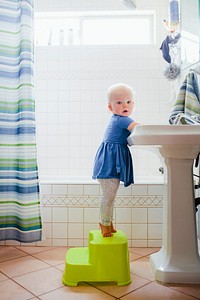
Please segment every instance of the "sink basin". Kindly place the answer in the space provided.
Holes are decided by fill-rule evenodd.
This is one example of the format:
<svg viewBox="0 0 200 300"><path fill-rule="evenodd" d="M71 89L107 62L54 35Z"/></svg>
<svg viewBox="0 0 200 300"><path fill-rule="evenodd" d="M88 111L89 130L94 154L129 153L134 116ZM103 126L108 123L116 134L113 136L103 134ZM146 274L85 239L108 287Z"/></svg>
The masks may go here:
<svg viewBox="0 0 200 300"><path fill-rule="evenodd" d="M128 139L128 144L133 147L140 147L155 151L161 159L165 172L163 215L163 232L162 247L160 251L150 256L150 260L154 275L156 280L165 283L191 283L200 284L200 259L198 251L195 202L194 199L193 164L194 160L200 151L200 125L138 125L134 130Z"/></svg>
<svg viewBox="0 0 200 300"><path fill-rule="evenodd" d="M128 138L128 144L131 145L171 145L175 144L175 145L179 144L183 145L184 144L196 145L200 144L200 125L140 125L136 126L132 134Z"/></svg>

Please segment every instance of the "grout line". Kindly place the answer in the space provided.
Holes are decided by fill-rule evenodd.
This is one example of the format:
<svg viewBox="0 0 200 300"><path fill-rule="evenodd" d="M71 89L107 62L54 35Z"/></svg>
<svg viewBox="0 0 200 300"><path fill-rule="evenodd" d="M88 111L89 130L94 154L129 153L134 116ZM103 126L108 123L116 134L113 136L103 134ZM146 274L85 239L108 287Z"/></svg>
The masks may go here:
<svg viewBox="0 0 200 300"><path fill-rule="evenodd" d="M171 285L170 287L170 283L169 285L165 284L163 284L164 286L172 290L177 292L178 290L178 292L183 294L184 295L192 297L195 299L198 299L199 300L200 298L199 297L197 298L197 297L190 294L188 294L178 289L174 289ZM185 285L183 286L189 285L191 284L181 284L179 285ZM198 286L199 286L199 284L195 284Z"/></svg>
<svg viewBox="0 0 200 300"><path fill-rule="evenodd" d="M19 283L14 280L14 278L8 278L17 285L21 287L22 289L27 291L28 293L32 294L33 297L37 297L35 294L23 286ZM28 272L27 274L29 274Z"/></svg>
<svg viewBox="0 0 200 300"><path fill-rule="evenodd" d="M138 290L143 288L148 285L152 283L154 281L149 281L149 282L137 288L136 288L133 290L127 293L120 297L122 297L122 298L119 299L123 300L123 297L126 296L137 291ZM139 276L140 277L143 279L147 279L146 278ZM134 299L134 294L133 297Z"/></svg>

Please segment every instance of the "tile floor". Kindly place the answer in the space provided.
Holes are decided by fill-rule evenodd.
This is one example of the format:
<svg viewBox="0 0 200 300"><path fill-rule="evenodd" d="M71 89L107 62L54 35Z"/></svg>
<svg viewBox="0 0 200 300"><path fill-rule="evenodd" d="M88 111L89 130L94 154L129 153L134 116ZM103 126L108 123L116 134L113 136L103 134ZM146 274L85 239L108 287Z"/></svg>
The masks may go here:
<svg viewBox="0 0 200 300"><path fill-rule="evenodd" d="M119 287L113 283L81 283L76 287L70 287L62 285L62 277L64 269L64 262L67 249L64 247L41 247L19 246L0 246L0 300L23 300L30 299L34 300L38 299L47 300L63 299L76 300L108 300L117 299L128 300L132 299L141 300L162 300L166 299L177 300L189 300L200 299L200 285L173 284L167 285L161 284L155 281L152 274L149 262L149 255L157 251L159 248L130 248L130 265L132 282L129 286Z"/></svg>

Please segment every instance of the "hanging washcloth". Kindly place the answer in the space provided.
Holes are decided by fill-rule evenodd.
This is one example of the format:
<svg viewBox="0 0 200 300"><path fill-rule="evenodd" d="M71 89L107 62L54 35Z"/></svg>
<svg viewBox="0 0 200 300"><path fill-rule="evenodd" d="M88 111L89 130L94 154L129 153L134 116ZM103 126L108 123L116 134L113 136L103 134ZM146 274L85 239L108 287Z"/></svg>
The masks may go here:
<svg viewBox="0 0 200 300"><path fill-rule="evenodd" d="M174 120L179 113L185 113L191 116L196 115L200 115L200 107L199 90L198 85L197 76L194 72L190 72L186 77L181 87L176 100L173 106L171 113L169 117L169 123L172 124Z"/></svg>
<svg viewBox="0 0 200 300"><path fill-rule="evenodd" d="M175 45L179 40L181 35L180 34L179 32L175 37L173 37L169 35L165 38L161 45L160 50L162 50L163 58L169 63L171 63L170 48L171 45Z"/></svg>
<svg viewBox="0 0 200 300"><path fill-rule="evenodd" d="M164 41L163 41L161 45L160 50L162 50L163 58L169 63L171 63L171 57L169 53L169 45L171 41L171 37L169 36L167 36Z"/></svg>

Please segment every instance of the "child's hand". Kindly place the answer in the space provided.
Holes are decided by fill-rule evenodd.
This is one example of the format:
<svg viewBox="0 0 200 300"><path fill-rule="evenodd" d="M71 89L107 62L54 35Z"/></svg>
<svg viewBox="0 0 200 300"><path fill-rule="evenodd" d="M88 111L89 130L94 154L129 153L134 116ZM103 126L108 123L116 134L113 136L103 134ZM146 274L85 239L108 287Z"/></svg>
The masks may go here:
<svg viewBox="0 0 200 300"><path fill-rule="evenodd" d="M132 122L128 127L127 129L130 131L131 131L136 127L134 126L140 125L140 123L134 122Z"/></svg>

